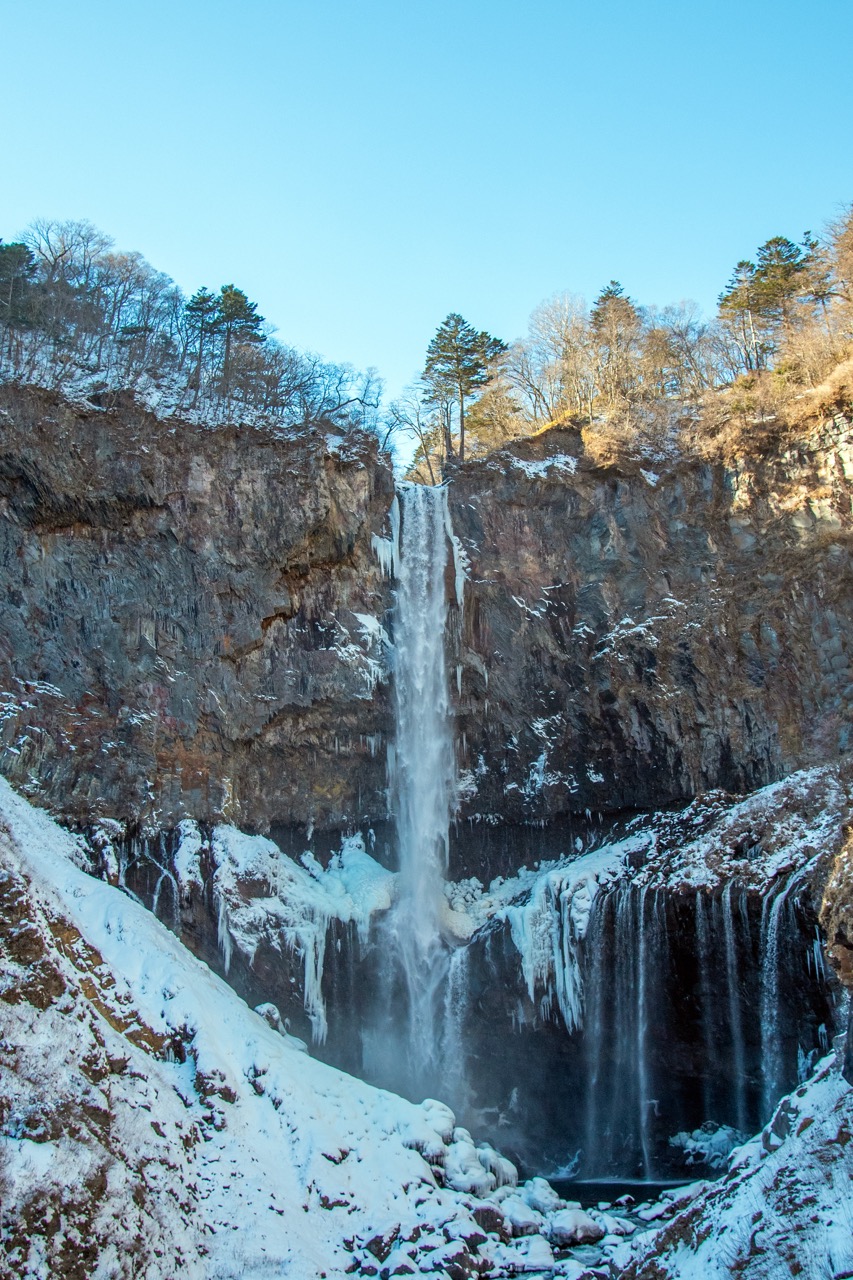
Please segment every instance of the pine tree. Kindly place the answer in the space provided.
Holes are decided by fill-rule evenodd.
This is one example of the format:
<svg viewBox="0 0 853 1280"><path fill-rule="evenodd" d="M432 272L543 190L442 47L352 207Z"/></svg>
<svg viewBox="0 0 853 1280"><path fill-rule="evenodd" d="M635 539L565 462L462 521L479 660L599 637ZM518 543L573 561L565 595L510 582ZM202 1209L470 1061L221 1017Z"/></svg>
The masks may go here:
<svg viewBox="0 0 853 1280"><path fill-rule="evenodd" d="M807 234L805 246L799 246L783 236L774 236L758 249L755 276L762 310L767 319L784 326L788 323L792 302L808 289L810 271L813 265L814 251L813 245Z"/></svg>
<svg viewBox="0 0 853 1280"><path fill-rule="evenodd" d="M197 291L186 305L186 312L197 339L197 352L194 379L194 394L193 405L197 405L201 384L201 377L204 360L205 347L213 337L218 328L219 306L219 298L203 287Z"/></svg>
<svg viewBox="0 0 853 1280"><path fill-rule="evenodd" d="M736 265L734 272L719 300L719 311L721 319L731 327L743 359L744 366L748 372L757 371L762 368L767 348L766 343L758 339L762 313L761 290L756 275L756 265L748 260L740 260Z"/></svg>
<svg viewBox="0 0 853 1280"><path fill-rule="evenodd" d="M264 317L257 315L257 304L249 302L246 294L232 284L222 286L218 302L218 325L224 335L224 349L222 375L223 383L226 389L230 386L232 346L235 342L259 344L265 340L261 330Z"/></svg>
<svg viewBox="0 0 853 1280"><path fill-rule="evenodd" d="M429 345L423 378L428 390L429 399L442 413L444 423L445 453L448 458L453 456L451 425L452 406L456 404L459 420L459 441L458 456L461 462L465 455L465 421L466 401L488 384L498 358L507 350L505 343L483 331L477 331L457 313L451 313L439 327Z"/></svg>
<svg viewBox="0 0 853 1280"><path fill-rule="evenodd" d="M642 320L639 310L618 281L612 279L598 296L590 312L590 326L598 351L598 383L606 403L612 408L629 400L639 377L639 341L642 329Z"/></svg>

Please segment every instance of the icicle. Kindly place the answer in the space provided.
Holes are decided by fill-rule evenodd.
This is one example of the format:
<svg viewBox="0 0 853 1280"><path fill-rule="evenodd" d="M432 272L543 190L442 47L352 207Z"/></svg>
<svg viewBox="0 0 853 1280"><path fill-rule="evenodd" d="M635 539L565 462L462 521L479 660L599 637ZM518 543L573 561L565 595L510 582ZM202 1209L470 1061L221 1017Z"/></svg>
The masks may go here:
<svg viewBox="0 0 853 1280"><path fill-rule="evenodd" d="M441 490L444 496L444 508L445 530L452 549L454 568L456 602L461 610L464 598L464 586L470 570L470 561L460 541L453 531L447 498L446 490Z"/></svg>
<svg viewBox="0 0 853 1280"><path fill-rule="evenodd" d="M398 572L400 556L400 507L396 494L391 505L389 516L391 528L391 538L385 538L375 534L372 537L372 548L378 560L383 576L390 579L396 578Z"/></svg>
<svg viewBox="0 0 853 1280"><path fill-rule="evenodd" d="M329 919L324 917L318 919L313 930L302 932L299 941L304 957L304 1008L311 1022L313 1042L320 1044L325 1042L328 1030L326 1010L322 989L322 981Z"/></svg>
<svg viewBox="0 0 853 1280"><path fill-rule="evenodd" d="M217 940L226 974L229 972L232 955L232 941L229 929L227 906L224 895L220 893L218 907Z"/></svg>
<svg viewBox="0 0 853 1280"><path fill-rule="evenodd" d="M744 1133L747 1127L745 1090L746 1068L741 1002L738 983L738 962L732 904L734 882L730 880L725 887L721 899L723 915L723 928L725 947L728 1007L736 1096L737 1128Z"/></svg>

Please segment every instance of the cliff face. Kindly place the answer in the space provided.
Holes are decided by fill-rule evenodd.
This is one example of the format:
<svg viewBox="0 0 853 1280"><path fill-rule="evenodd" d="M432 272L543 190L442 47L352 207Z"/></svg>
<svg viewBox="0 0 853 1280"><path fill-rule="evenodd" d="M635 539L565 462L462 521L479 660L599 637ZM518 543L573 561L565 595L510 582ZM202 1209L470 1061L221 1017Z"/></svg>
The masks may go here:
<svg viewBox="0 0 853 1280"><path fill-rule="evenodd" d="M833 759L848 749L853 710L850 640L853 609L852 541L853 430L841 417L792 446L729 466L685 460L649 471L635 465L594 466L574 432L554 430L459 469L450 491L454 526L472 562L460 645L461 685L459 726L464 746L464 814L517 819L664 806L712 787L746 791L809 764Z"/></svg>
<svg viewBox="0 0 853 1280"><path fill-rule="evenodd" d="M0 548L1 770L27 794L81 825L106 815L150 830L172 826L185 815L263 829L274 823L338 826L356 816L384 813L384 761L375 744L389 726L383 655L373 619L382 615L388 600L371 547L372 533L381 529L394 488L390 472L365 437L340 438L312 428L286 438L250 428L205 429L157 420L130 402L110 412L67 404L46 392L0 388Z"/></svg>
<svg viewBox="0 0 853 1280"><path fill-rule="evenodd" d="M28 794L80 825L108 815L155 831L188 817L260 830L289 826L334 830L385 817L385 747L392 728L380 625L393 601L370 543L386 531L392 475L364 437L334 438L315 428L285 437L248 428L206 430L158 421L130 403L108 412L6 387L0 390L0 555L5 589L0 604L1 769ZM841 418L790 445L729 466L682 459L652 472L635 464L597 465L571 430L553 430L458 469L449 491L454 529L471 563L463 616L455 618L462 815L502 822L664 807L716 786L741 792L845 752L853 718L851 518L853 428ZM469 872L487 866L489 853L464 859Z"/></svg>

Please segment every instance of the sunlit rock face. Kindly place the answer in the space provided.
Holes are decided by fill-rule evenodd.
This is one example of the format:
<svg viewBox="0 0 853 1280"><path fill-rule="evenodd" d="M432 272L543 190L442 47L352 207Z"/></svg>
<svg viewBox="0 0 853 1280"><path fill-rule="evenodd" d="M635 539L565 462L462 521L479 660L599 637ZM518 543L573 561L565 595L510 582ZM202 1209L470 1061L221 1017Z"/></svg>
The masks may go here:
<svg viewBox="0 0 853 1280"><path fill-rule="evenodd" d="M458 469L449 494L454 527L471 561L460 652L459 728L465 816L515 820L663 806L717 786L743 792L809 764L833 759L848 748L853 709L850 643L853 602L850 547L853 446L850 423L840 417L788 447L725 465L682 459L647 467L636 464L593 465L574 432L555 430Z"/></svg>
<svg viewBox="0 0 853 1280"><path fill-rule="evenodd" d="M368 437L335 435L321 424L284 435L246 427L208 429L179 422L162 422L129 402L108 411L6 386L0 389L0 560L5 588L0 605L0 682L3 710L1 769L30 796L80 825L104 815L153 831L185 819L228 820L259 830L274 824L340 828L359 816L379 817L386 810L384 744L390 717L384 658L378 623L389 597L370 546L393 497L392 475Z"/></svg>

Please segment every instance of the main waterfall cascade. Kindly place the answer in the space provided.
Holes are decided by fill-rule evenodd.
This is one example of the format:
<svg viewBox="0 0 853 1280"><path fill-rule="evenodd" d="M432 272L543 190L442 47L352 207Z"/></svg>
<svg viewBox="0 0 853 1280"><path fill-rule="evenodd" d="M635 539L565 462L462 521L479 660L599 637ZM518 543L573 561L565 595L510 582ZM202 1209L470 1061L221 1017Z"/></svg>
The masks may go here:
<svg viewBox="0 0 853 1280"><path fill-rule="evenodd" d="M448 865L450 821L456 798L456 763L445 637L448 613L446 576L452 558L458 602L461 606L464 582L460 551L450 523L446 488L404 484L394 504L391 542L377 540L382 566L396 576L396 601L393 617L393 660L396 732L393 748L389 748L389 792L396 829L399 870L396 901L381 927L377 1006L363 1035L366 1073L413 1097L439 1091L443 1083L455 1083L454 1095L462 1091L459 1039L459 967L448 939L444 888Z"/></svg>

